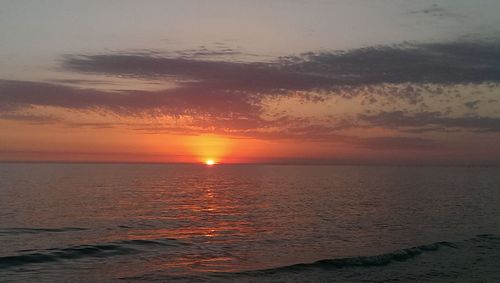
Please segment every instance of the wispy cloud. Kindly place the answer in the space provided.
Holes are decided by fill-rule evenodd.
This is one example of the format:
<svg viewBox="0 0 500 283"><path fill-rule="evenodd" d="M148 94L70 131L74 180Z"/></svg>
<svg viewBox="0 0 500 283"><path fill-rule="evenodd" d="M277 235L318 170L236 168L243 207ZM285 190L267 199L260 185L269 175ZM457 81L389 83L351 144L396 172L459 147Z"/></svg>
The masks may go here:
<svg viewBox="0 0 500 283"><path fill-rule="evenodd" d="M464 130L478 132L500 132L500 118L474 116L452 117L448 117L440 112L422 112L414 114L410 114L402 111L383 112L385 111L373 115L359 114L360 121L369 123L370 125L375 126L390 128L406 131L413 132L442 131L451 131Z"/></svg>
<svg viewBox="0 0 500 283"><path fill-rule="evenodd" d="M441 18L451 18L458 19L463 18L466 16L464 15L455 13L444 7L443 6L436 3L433 3L433 4L422 9L417 9L409 11L408 14L428 17Z"/></svg>
<svg viewBox="0 0 500 283"><path fill-rule="evenodd" d="M233 93L215 92L208 89L195 88L166 90L162 91L131 91L113 92L90 89L84 89L48 83L37 82L0 80L0 103L5 106L14 107L29 107L33 105L59 107L76 110L91 110L109 112L124 115L149 115L162 114L175 115L188 114L205 115L216 114L226 117L236 117L240 115L248 115L259 109L254 107L248 97L244 95L234 95Z"/></svg>

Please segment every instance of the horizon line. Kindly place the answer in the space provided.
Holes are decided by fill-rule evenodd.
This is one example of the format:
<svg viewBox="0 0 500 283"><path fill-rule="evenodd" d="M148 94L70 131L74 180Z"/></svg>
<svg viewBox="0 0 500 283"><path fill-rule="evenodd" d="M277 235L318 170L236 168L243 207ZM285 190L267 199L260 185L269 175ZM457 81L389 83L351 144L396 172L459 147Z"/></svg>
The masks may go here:
<svg viewBox="0 0 500 283"><path fill-rule="evenodd" d="M418 162L413 163L409 162L405 163L391 162L333 162L335 161L315 162L237 162L217 163L216 166L245 165L269 165L292 166L365 166L398 167L500 167L500 163L451 163L453 162L433 163ZM81 161L63 160L0 160L0 164L83 164L91 164L128 165L192 165L207 166L202 162L187 162L147 161L99 161L85 160Z"/></svg>

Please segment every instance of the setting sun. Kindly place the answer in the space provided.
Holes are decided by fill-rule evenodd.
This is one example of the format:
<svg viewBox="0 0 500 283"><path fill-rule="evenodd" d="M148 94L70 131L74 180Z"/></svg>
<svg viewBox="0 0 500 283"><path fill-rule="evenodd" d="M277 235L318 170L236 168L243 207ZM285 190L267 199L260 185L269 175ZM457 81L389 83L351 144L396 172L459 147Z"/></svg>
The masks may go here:
<svg viewBox="0 0 500 283"><path fill-rule="evenodd" d="M205 164L209 166L215 165L215 161L211 159L209 159L205 161Z"/></svg>

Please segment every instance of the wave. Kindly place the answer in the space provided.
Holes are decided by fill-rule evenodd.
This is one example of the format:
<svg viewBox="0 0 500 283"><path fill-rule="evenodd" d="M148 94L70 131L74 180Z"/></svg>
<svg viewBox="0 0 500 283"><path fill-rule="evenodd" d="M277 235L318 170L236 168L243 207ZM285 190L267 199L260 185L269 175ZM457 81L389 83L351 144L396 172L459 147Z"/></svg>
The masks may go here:
<svg viewBox="0 0 500 283"><path fill-rule="evenodd" d="M186 244L175 239L165 238L166 239L146 240L140 239L126 240L94 245L80 245L63 248L55 248L39 250L24 250L21 254L9 256L0 257L0 268L7 268L16 267L28 264L53 262L62 260L75 259L79 259L89 257L108 257L112 256L137 253L142 251L142 248L150 246L173 246L186 245Z"/></svg>
<svg viewBox="0 0 500 283"><path fill-rule="evenodd" d="M47 233L56 233L74 231L78 231L87 230L87 228L73 227L63 227L61 228L8 228L0 229L0 235L15 234L15 235L22 234L28 234Z"/></svg>
<svg viewBox="0 0 500 283"><path fill-rule="evenodd" d="M498 271L498 262L500 246L500 237L489 234L483 234L465 240L454 242L439 242L402 249L380 255L325 259L310 263L302 263L273 268L244 271L212 272L201 272L189 274L177 274L169 270L158 270L143 274L119 278L126 281L171 282L295 282L419 282L425 281L436 282L500 282L500 275ZM472 268L476 272L469 272Z"/></svg>
<svg viewBox="0 0 500 283"><path fill-rule="evenodd" d="M264 271L294 270L298 270L312 268L332 268L355 267L362 267L381 266L389 264L394 261L404 261L417 256L425 252L435 251L444 246L455 248L455 245L449 242L436 242L436 243L398 250L384 254L372 256L362 256L346 258L327 259L321 260L311 263L303 263L270 269Z"/></svg>
<svg viewBox="0 0 500 283"><path fill-rule="evenodd" d="M269 274L283 272L298 272L313 269L335 269L353 267L371 267L388 265L394 262L402 262L413 258L427 252L431 252L446 248L459 249L460 243L454 243L443 241L430 244L397 250L389 253L371 256L362 256L342 258L325 259L310 263L302 263L267 269L239 272L237 274L246 275ZM494 235L488 234L482 234L466 240L463 242L483 242L493 240L498 241L500 238Z"/></svg>

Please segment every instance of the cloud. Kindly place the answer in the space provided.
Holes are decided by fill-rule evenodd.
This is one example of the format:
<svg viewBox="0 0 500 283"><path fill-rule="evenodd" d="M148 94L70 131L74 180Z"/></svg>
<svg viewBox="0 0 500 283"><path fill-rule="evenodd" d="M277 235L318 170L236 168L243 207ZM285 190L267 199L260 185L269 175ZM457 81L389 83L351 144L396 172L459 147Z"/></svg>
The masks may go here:
<svg viewBox="0 0 500 283"><path fill-rule="evenodd" d="M372 47L336 53L318 53L306 54L302 60L292 58L287 68L292 69L299 69L303 72L327 74L340 78L343 83L349 85L359 85L387 83L422 83L453 84L500 82L500 43L480 43L452 42L450 43L416 44L405 44L394 46L386 46Z"/></svg>
<svg viewBox="0 0 500 283"><path fill-rule="evenodd" d="M0 80L0 105L10 106L6 109L29 107L33 105L42 106L60 107L72 110L90 110L106 112L112 112L116 114L133 116L163 114L174 115L192 114L201 115L216 115L222 117L238 118L238 117L258 114L259 110L258 106L253 105L250 97L246 95L240 95L224 92L217 92L207 88L183 88L159 91L128 91L116 92L77 88L48 83L23 81Z"/></svg>
<svg viewBox="0 0 500 283"><path fill-rule="evenodd" d="M482 101L480 100L475 100L473 101L469 101L464 103L464 107L465 106L471 110L476 110L478 108L478 104Z"/></svg>
<svg viewBox="0 0 500 283"><path fill-rule="evenodd" d="M169 57L156 52L99 54L93 55L73 55L64 57L62 66L65 71L154 80L175 80L177 88L162 91L122 92L121 97L108 93L94 95L88 90L86 96L94 96L95 105L87 107L103 107L116 112L125 111L144 113L153 110L172 115L196 114L204 117L205 123L224 124L229 127L247 124L255 126L264 123L259 117L262 99L271 96L296 95L300 92L317 93L304 96L305 101L320 103L333 93L348 98L364 95L363 106L378 103L380 97L404 100L413 105L420 105L423 110L428 107L423 100L422 93L443 94L443 87L470 84L489 84L492 88L500 84L500 42L450 42L444 43L412 44L408 43L392 46L377 46L339 52L311 52L296 56L282 57L270 62L241 62L229 60L217 60L219 53L236 53L229 49L211 51L207 49L172 53L178 57ZM85 106L84 98L77 98L75 103ZM203 60L205 54L211 60ZM239 120L235 123L227 118ZM466 106L473 109L476 105Z"/></svg>
<svg viewBox="0 0 500 283"><path fill-rule="evenodd" d="M422 112L414 114L409 114L402 111L385 112L384 111L373 115L359 114L358 118L360 121L369 123L369 125L395 129L411 132L444 131L452 131L463 130L477 132L500 132L500 118L490 117L471 116L457 117L448 117L439 112Z"/></svg>
<svg viewBox="0 0 500 283"><path fill-rule="evenodd" d="M389 83L420 83L457 84L495 82L500 82L500 44L496 42L450 42L444 43L412 44L408 43L392 46L377 46L339 52L313 52L300 55L282 57L273 62L258 62L250 63L230 61L208 61L200 60L195 56L187 56L174 58L161 56L156 53L127 54L129 53L66 56L62 66L69 71L144 78L173 77L184 82L180 85L186 87L196 85L228 90L234 90L258 92L267 92L287 90L329 90L344 86L356 86Z"/></svg>
<svg viewBox="0 0 500 283"><path fill-rule="evenodd" d="M439 5L435 3L426 8L417 10L413 10L408 13L408 14L428 17L443 18L451 18L459 20L465 17L464 15L458 14L450 11Z"/></svg>
<svg viewBox="0 0 500 283"><path fill-rule="evenodd" d="M389 136L387 137L381 137L359 138L357 139L351 138L351 142L359 146L375 150L433 150L442 147L442 145L433 140L425 138L413 137L393 137Z"/></svg>
<svg viewBox="0 0 500 283"><path fill-rule="evenodd" d="M62 121L58 118L53 116L47 115L39 115L27 114L11 112L5 112L0 111L0 119L7 120L23 121L32 124L49 124L56 123Z"/></svg>
<svg viewBox="0 0 500 283"><path fill-rule="evenodd" d="M357 126L355 121L351 119L344 119L335 124L317 124L312 120L303 118L285 117L280 117L273 120L264 120L258 114L259 108L246 101L241 101L241 96L232 97L225 94L210 94L176 89L157 92L109 92L87 89L82 89L45 83L16 81L0 81L0 104L6 103L20 107L28 108L33 105L42 106L62 107L69 110L107 112L128 116L130 115L139 116L143 113L150 115L171 115L192 114L188 124L180 126L140 122L134 123L101 122L95 123L66 121L57 117L13 112L0 112L0 119L14 120L37 124L58 123L74 128L79 127L106 128L124 126L146 133L177 133L190 134L213 133L238 137L245 137L269 139L297 139L314 141L347 143L364 148L387 150L407 148L420 150L433 148L435 144L430 140L408 137L387 137L365 138L352 136L338 135L339 131Z"/></svg>
<svg viewBox="0 0 500 283"><path fill-rule="evenodd" d="M204 61L195 59L177 58L168 58L156 56L136 54L110 54L106 55L83 55L67 57L63 64L64 68L69 71L75 71L87 73L94 73L147 79L174 78L179 82L179 87L201 87L222 90L233 90L257 92L287 90L309 90L326 88L332 84L332 79L321 75L304 73L291 70L284 70L276 64L266 63L246 63L226 61Z"/></svg>
<svg viewBox="0 0 500 283"><path fill-rule="evenodd" d="M192 58L205 58L210 59L218 57L222 57L241 56L246 55L236 49L228 47L223 44L218 44L213 48L209 48L205 46L201 46L195 49L191 49L174 52L174 56L176 53L179 57Z"/></svg>
<svg viewBox="0 0 500 283"><path fill-rule="evenodd" d="M442 86L491 83L495 86L500 82L500 43L453 43L410 44L372 47L341 52L322 52L283 57L271 62L240 62L228 60L213 60L227 53L232 55L233 49L213 52L209 50L186 51L182 57L168 57L152 52L65 56L61 66L66 71L146 79L174 79L177 83L176 87L162 90L133 90L111 91L61 85L68 82L85 85L93 82L78 79L47 82L0 80L0 118L34 123L38 118L22 112L34 106L60 107L72 111L91 111L128 117L170 117L189 116L189 121L179 125L127 125L137 130L150 133L170 132L201 133L209 132L244 137L300 139L318 141L341 141L368 147L387 148L401 148L405 144L412 148L426 149L436 146L431 140L409 137L381 137L370 139L347 137L338 133L355 128L384 127L410 133L458 131L491 132L500 132L500 118L473 116L449 117L439 112L422 112L411 114L401 111L380 112L376 114L360 114L355 117L323 121L278 115L270 119L263 119L263 99L274 96L295 95L308 102L322 103L325 97L336 95L347 98L363 95L362 105L377 104L380 97L405 99L410 105L425 105L421 93L430 92L436 95L444 94ZM106 127L123 126L114 122L104 123L72 123L74 127ZM465 102L466 107L475 110L480 99ZM54 122L56 118L39 116L44 123ZM202 60L206 55L212 60ZM433 83L438 87L428 87ZM68 125L72 122L62 121Z"/></svg>

